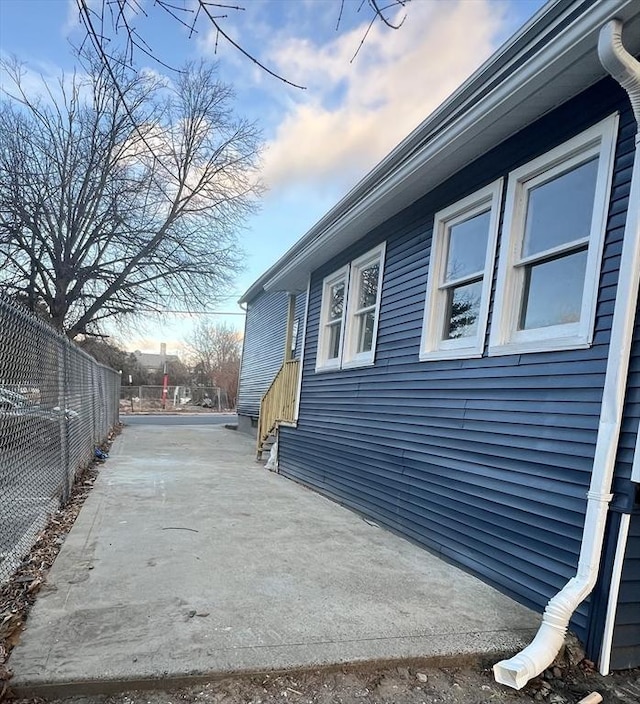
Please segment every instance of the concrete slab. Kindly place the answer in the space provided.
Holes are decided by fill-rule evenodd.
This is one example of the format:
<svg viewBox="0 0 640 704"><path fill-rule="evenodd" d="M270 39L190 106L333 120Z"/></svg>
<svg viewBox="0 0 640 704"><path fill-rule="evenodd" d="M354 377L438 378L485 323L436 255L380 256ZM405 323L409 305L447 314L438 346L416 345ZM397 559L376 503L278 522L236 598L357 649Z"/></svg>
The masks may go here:
<svg viewBox="0 0 640 704"><path fill-rule="evenodd" d="M152 685L165 686L203 677L395 659L468 658L513 651L528 642L540 617L480 581L321 496L265 469L253 461L253 442L242 434L215 427L128 427L116 443L53 568L9 663L14 671L13 688L23 694L65 695Z"/></svg>

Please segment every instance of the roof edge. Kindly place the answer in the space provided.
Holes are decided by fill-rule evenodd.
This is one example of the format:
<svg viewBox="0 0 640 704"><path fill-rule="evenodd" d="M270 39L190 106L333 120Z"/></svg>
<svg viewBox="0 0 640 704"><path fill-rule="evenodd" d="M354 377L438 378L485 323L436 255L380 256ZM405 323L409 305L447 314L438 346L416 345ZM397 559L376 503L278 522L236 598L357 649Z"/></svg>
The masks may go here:
<svg viewBox="0 0 640 704"><path fill-rule="evenodd" d="M448 98L388 154L248 288L238 302L242 304L248 302L265 289L275 289L281 273L304 260L305 252L317 252L327 237L334 237L342 222L352 220L357 205L377 201L395 185L394 175L403 171L406 178L406 161L410 161L416 166L430 158L433 142L445 131L449 133L452 126L462 123L465 116L483 114L495 93L506 85L513 91L513 84L523 80L520 73L513 71L513 66L522 55L527 56L526 62L544 59L546 54L552 54L554 43L544 39L562 23L574 16L570 41L574 43L581 37L583 27L588 28L631 4L635 0L605 0L599 3L595 0L551 0L513 35Z"/></svg>

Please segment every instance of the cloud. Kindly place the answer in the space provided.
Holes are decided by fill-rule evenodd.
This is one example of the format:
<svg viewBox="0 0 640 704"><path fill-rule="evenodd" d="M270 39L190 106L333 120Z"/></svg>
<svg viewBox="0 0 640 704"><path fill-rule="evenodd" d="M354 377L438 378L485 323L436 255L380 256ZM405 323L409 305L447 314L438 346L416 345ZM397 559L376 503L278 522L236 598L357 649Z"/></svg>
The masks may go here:
<svg viewBox="0 0 640 704"><path fill-rule="evenodd" d="M66 15L63 23L61 27L61 33L64 38L66 38L73 32L79 28L80 20L78 6L76 0L66 0Z"/></svg>
<svg viewBox="0 0 640 704"><path fill-rule="evenodd" d="M73 91L75 86L81 99L89 100L91 96L91 91L88 86L87 76L81 69L65 71L53 63L44 61L33 61L29 63L10 55L0 52L0 97L19 97L22 92L32 100L40 100L50 106L54 103L62 103L65 93L68 97Z"/></svg>
<svg viewBox="0 0 640 704"><path fill-rule="evenodd" d="M295 183L320 184L329 179L338 180L344 188L370 168L426 117L449 95L495 50L506 20L505 5L487 0L453 2L416 2L408 6L408 17L402 28L393 32L378 21L371 29L356 59L350 62L367 29L365 23L319 45L306 38L280 39L271 56L271 62L291 80L305 83L310 89L290 102L272 140L268 143L263 172L266 184L274 190Z"/></svg>

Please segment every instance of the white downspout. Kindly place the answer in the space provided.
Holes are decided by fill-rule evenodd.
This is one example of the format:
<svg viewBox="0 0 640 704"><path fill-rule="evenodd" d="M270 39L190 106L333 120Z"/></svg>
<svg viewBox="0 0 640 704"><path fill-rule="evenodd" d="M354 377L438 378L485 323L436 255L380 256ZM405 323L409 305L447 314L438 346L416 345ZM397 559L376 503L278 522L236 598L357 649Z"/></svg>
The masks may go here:
<svg viewBox="0 0 640 704"><path fill-rule="evenodd" d="M637 131L634 161L610 343L590 488L587 494L587 503L581 548L576 575L548 603L543 615L542 623L534 639L525 649L510 659L499 662L493 668L496 681L519 690L532 678L544 671L554 660L563 644L570 618L577 607L592 592L597 580L612 482L626 390L629 361L640 279L640 132ZM600 30L598 49L601 65L627 90L638 126L640 124L640 63L625 50L622 44L622 22L614 18Z"/></svg>

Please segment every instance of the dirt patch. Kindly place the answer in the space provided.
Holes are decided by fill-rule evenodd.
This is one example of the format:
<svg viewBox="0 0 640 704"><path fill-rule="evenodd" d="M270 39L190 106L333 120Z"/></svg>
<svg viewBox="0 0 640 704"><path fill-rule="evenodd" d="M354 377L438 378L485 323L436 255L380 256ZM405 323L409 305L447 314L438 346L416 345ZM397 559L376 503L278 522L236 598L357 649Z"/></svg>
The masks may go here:
<svg viewBox="0 0 640 704"><path fill-rule="evenodd" d="M50 516L44 529L39 533L33 546L9 580L0 586L0 701L5 697L10 695L9 681L12 673L7 663L11 651L18 641L30 610L42 585L82 507L97 478L101 462L97 458L77 476L68 503ZM104 452L108 451L114 439L121 431L121 426L117 426L110 434L107 441L98 447Z"/></svg>
<svg viewBox="0 0 640 704"><path fill-rule="evenodd" d="M323 704L520 704L524 702L547 702L551 704L575 704L594 690L602 695L604 704L637 704L640 700L640 670L617 673L605 678L596 673L586 662L578 666L564 667L556 666L518 692L496 684L489 668L461 668L397 667L374 670L367 669L331 672L322 671L288 675L265 675L246 678L230 678L192 687L168 691L144 691L49 700L49 704L177 704L181 702L196 704ZM14 704L41 704L45 699L16 700Z"/></svg>

